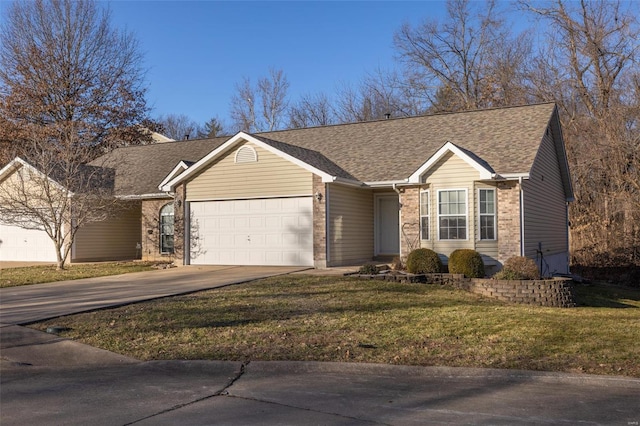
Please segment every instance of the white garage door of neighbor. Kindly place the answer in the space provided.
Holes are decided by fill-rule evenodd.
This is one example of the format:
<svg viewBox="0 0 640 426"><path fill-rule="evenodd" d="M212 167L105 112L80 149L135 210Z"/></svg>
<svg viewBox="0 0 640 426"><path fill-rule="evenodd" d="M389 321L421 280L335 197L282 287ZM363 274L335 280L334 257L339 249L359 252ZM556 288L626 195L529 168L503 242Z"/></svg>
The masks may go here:
<svg viewBox="0 0 640 426"><path fill-rule="evenodd" d="M56 262L57 259L54 245L52 241L44 231L34 230L29 230L14 226L0 224L0 261L19 261L42 262Z"/></svg>
<svg viewBox="0 0 640 426"><path fill-rule="evenodd" d="M191 202L191 264L306 266L313 266L312 197L296 197L294 198L283 198L196 202Z"/></svg>

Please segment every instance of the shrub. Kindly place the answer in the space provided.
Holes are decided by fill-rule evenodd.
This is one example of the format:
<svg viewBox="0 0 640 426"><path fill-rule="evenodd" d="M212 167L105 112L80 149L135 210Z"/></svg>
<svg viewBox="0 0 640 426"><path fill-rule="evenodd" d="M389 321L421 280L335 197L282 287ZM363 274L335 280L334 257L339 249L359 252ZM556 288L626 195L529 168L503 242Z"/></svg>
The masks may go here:
<svg viewBox="0 0 640 426"><path fill-rule="evenodd" d="M515 256L506 260L501 271L494 275L494 278L501 279L524 280L529 280L540 279L540 274L535 261L529 258L520 256Z"/></svg>
<svg viewBox="0 0 640 426"><path fill-rule="evenodd" d="M416 274L435 273L439 273L442 271L443 267L442 263L438 255L432 250L424 248L416 249L409 253L406 264L408 272Z"/></svg>
<svg viewBox="0 0 640 426"><path fill-rule="evenodd" d="M359 274L366 275L374 275L378 274L379 271L377 266L373 263L369 263L362 265L359 270Z"/></svg>
<svg viewBox="0 0 640 426"><path fill-rule="evenodd" d="M448 264L449 272L453 274L463 274L467 277L472 278L483 278L485 274L484 264L481 256L477 251L469 249L458 249L450 254Z"/></svg>

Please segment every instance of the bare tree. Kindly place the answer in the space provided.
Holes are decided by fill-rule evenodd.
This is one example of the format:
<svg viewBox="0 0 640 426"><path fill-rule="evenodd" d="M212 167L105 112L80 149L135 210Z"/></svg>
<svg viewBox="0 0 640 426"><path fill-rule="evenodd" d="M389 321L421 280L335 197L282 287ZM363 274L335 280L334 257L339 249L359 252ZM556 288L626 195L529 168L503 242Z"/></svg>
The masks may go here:
<svg viewBox="0 0 640 426"><path fill-rule="evenodd" d="M112 29L108 11L101 11L91 0L36 0L32 2L14 2L8 8L0 34L0 134L5 159L19 155L24 159L15 161L16 169L10 180L3 182L0 197L0 219L5 223L46 231L58 250L58 267L63 268L77 229L90 221L101 220L116 210L117 201L112 194L113 181L108 169L83 165L116 145L150 141L150 134L139 125L147 114L140 55L136 40L129 34Z"/></svg>
<svg viewBox="0 0 640 426"><path fill-rule="evenodd" d="M514 66L523 64L522 56L525 52L524 48L512 49L502 57L494 52L503 48L506 43L515 43L510 37L494 0L483 3L475 3L468 0L447 0L447 17L443 23L439 23L435 20L427 20L416 28L406 24L395 34L394 43L398 51L398 58L405 66L405 84L422 97L436 110L466 110L489 106L496 104L496 87L507 89L506 83L515 75ZM507 66L511 72L498 77L495 72L499 65ZM510 62L517 55L518 63ZM505 104L506 100L500 99L498 104ZM444 102L444 108L439 107Z"/></svg>
<svg viewBox="0 0 640 426"><path fill-rule="evenodd" d="M385 118L406 116L418 114L424 111L423 104L411 92L407 90L408 86L401 83L397 75L393 72L378 70L368 74L357 85L345 84L338 88L335 110L338 121L343 123L375 120Z"/></svg>
<svg viewBox="0 0 640 426"><path fill-rule="evenodd" d="M288 106L287 95L289 84L288 80L282 70L269 69L269 77L264 77L258 80L258 91L260 95L262 103L262 116L264 120L264 129L270 131L280 128L286 110Z"/></svg>
<svg viewBox="0 0 640 426"><path fill-rule="evenodd" d="M239 131L255 132L259 130L259 126L256 120L255 106L256 102L256 92L248 77L243 77L242 81L235 86L236 91L231 99L230 108L230 113L234 128Z"/></svg>
<svg viewBox="0 0 640 426"><path fill-rule="evenodd" d="M319 93L314 95L310 94L302 95L299 100L292 105L289 110L289 126L292 128L300 128L329 125L336 122L336 118L330 101L326 94Z"/></svg>
<svg viewBox="0 0 640 426"><path fill-rule="evenodd" d="M260 78L255 86L251 82L250 78L244 77L240 83L236 85L236 93L232 96L230 108L231 119L236 130L252 132L271 131L279 129L283 123L288 105L287 97L289 85L288 80L282 70L269 69L269 76ZM260 110L256 113L256 104L260 105Z"/></svg>
<svg viewBox="0 0 640 426"><path fill-rule="evenodd" d="M197 137L203 130L199 124L184 114L168 114L158 117L157 122L161 125L164 130L164 135L175 140L180 140L187 139L190 137Z"/></svg>
<svg viewBox="0 0 640 426"><path fill-rule="evenodd" d="M534 80L538 96L542 98L556 98L561 106L569 159L574 179L577 202L571 206L572 228L572 244L579 261L602 263L597 260L615 254L622 261L640 263L640 189L637 183L640 179L639 134L640 101L638 95L638 61L640 53L640 29L637 4L606 1L586 1L572 2L556 0L545 4L520 2L521 6L538 16L549 28L547 44L554 47L538 57L538 77Z"/></svg>

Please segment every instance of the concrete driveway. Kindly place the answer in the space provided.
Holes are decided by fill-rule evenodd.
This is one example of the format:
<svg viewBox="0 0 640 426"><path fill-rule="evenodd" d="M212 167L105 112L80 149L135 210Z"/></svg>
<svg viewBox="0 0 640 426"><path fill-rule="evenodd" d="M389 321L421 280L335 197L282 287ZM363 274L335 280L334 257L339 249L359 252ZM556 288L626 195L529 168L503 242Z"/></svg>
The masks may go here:
<svg viewBox="0 0 640 426"><path fill-rule="evenodd" d="M0 288L0 324L26 324L55 317L140 301L210 289L240 283L271 276L291 273L306 268L294 267L232 266L187 266L176 268L119 275L25 286Z"/></svg>
<svg viewBox="0 0 640 426"><path fill-rule="evenodd" d="M218 287L259 277L290 272L293 268L190 267L52 284L3 289L0 293L0 309L4 325L0 327L0 425L174 425L247 424L406 425L443 424L539 425L547 424L638 425L640 421L640 380L635 378L505 370L381 365L346 363L228 361L158 361L144 362L16 325L64 314L151 298Z"/></svg>

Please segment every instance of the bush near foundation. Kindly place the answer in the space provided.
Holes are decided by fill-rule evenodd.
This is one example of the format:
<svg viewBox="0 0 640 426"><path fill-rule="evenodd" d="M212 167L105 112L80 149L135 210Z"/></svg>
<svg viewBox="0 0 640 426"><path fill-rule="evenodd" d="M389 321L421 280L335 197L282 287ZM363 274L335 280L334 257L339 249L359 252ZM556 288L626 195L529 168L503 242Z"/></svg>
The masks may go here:
<svg viewBox="0 0 640 426"><path fill-rule="evenodd" d="M484 264L481 256L477 251L470 249L458 249L450 254L448 265L449 273L456 274L463 274L469 278L484 278L485 272Z"/></svg>
<svg viewBox="0 0 640 426"><path fill-rule="evenodd" d="M540 274L535 261L529 258L521 256L515 256L506 260L501 271L494 275L494 278L504 280L533 280L540 279Z"/></svg>
<svg viewBox="0 0 640 426"><path fill-rule="evenodd" d="M442 272L443 266L439 256L432 250L424 248L416 249L410 252L407 259L406 265L408 272L415 274L438 273Z"/></svg>

